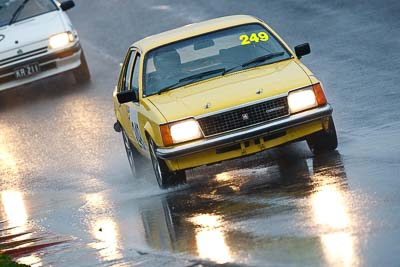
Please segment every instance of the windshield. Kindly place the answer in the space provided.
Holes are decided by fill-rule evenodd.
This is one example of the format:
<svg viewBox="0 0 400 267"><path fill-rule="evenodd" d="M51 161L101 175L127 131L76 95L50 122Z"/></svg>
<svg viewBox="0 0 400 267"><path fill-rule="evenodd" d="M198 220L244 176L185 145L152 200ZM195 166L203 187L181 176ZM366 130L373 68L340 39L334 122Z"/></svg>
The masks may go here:
<svg viewBox="0 0 400 267"><path fill-rule="evenodd" d="M39 15L49 12L54 11L58 9L54 2L50 0L28 0L30 1L22 0L0 0L0 27L10 24L11 21L16 22ZM21 10L21 5L23 7ZM13 15L15 18L13 19Z"/></svg>
<svg viewBox="0 0 400 267"><path fill-rule="evenodd" d="M273 35L265 28L259 24L247 24L206 34L181 41L152 50L146 54L144 65L144 96L160 93L169 90L198 81L225 74L228 72L235 71L262 65L269 64L291 58L291 55Z"/></svg>

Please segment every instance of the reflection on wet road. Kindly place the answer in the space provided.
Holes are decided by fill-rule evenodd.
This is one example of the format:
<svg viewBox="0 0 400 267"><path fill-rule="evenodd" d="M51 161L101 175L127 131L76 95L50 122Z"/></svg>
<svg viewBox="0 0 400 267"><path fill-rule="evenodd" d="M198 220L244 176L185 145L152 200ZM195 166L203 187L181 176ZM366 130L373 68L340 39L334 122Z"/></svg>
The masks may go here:
<svg viewBox="0 0 400 267"><path fill-rule="evenodd" d="M143 201L141 212L144 225L151 225L153 229L146 229L146 240L150 247L177 252L187 252L217 263L239 262L251 265L264 261L276 264L297 258L299 265L354 266L358 264L358 249L355 234L357 219L350 209L354 203L347 189L347 178L340 154L334 153L316 158L310 158L290 148L275 150L278 155L272 156L274 161L267 163L259 159L241 161L238 166L222 166L218 168L233 168L216 174L214 178L205 180L201 170L193 173L191 185L187 188L158 197L159 204L155 201ZM165 217L159 217L160 212ZM306 249L308 254L302 254ZM255 168L245 168L251 166Z"/></svg>
<svg viewBox="0 0 400 267"><path fill-rule="evenodd" d="M332 170L314 175L313 180L320 184L315 192L311 195L311 203L313 214L315 224L320 228L322 232L320 237L324 252L324 255L328 263L332 266L354 266L358 264L356 253L356 239L352 235L351 229L356 229L355 224L355 220L351 218L349 207L352 203L349 200L349 194L343 189L341 184L336 181L335 173L332 174Z"/></svg>
<svg viewBox="0 0 400 267"><path fill-rule="evenodd" d="M63 243L61 240L55 241L53 237L49 238L45 238L43 234L38 233L34 233L35 225L31 222L29 222L29 218L25 204L25 201L22 193L17 191L1 191L1 202L2 206L1 213L1 217L5 220L0 223L0 250L5 253L18 258L19 262L33 266L42 266L40 257L34 253L35 252L47 247Z"/></svg>
<svg viewBox="0 0 400 267"><path fill-rule="evenodd" d="M8 221L8 227L13 228L19 227L19 229L15 229L11 230L11 234L16 234L20 231L23 232L27 231L26 226L28 218L22 194L21 192L11 191L3 191L1 194L1 200L5 214L4 218Z"/></svg>
<svg viewBox="0 0 400 267"><path fill-rule="evenodd" d="M113 208L110 205L106 195L98 193L86 195L87 204L83 208L86 217L85 219L90 232L96 240L88 245L97 250L102 260L107 261L113 261L122 258L122 254L120 252L121 246L120 248L119 239L120 239L118 226L112 215Z"/></svg>
<svg viewBox="0 0 400 267"><path fill-rule="evenodd" d="M200 214L189 219L197 228L195 234L196 244L198 256L203 259L209 259L217 263L233 262L231 255L230 249L226 243L224 233L221 228L224 224L222 220L222 216L213 215L207 214Z"/></svg>

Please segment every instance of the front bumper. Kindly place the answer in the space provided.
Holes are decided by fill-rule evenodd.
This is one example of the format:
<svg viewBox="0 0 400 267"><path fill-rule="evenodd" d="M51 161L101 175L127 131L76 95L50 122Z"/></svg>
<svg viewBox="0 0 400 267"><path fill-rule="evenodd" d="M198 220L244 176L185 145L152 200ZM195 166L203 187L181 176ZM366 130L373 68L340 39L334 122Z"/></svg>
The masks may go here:
<svg viewBox="0 0 400 267"><path fill-rule="evenodd" d="M216 137L201 140L178 146L171 148L157 148L156 152L158 157L167 160L172 160L211 149L214 149L238 143L288 129L296 126L318 120L330 116L333 110L331 106L328 103L327 105L306 111L264 124Z"/></svg>
<svg viewBox="0 0 400 267"><path fill-rule="evenodd" d="M19 86L68 71L76 68L80 66L81 47L79 42L76 42L75 44L67 48L57 51L35 56L23 57L19 60L0 68L0 91ZM38 62L41 70L39 73L18 80L15 76L15 70L20 67Z"/></svg>

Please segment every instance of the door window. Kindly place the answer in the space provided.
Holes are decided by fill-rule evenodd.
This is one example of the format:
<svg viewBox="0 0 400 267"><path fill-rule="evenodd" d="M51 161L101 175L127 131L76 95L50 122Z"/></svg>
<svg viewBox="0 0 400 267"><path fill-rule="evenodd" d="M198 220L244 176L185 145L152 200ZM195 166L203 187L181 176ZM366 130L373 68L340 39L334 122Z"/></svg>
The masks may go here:
<svg viewBox="0 0 400 267"><path fill-rule="evenodd" d="M123 72L122 82L120 91L125 91L130 90L130 84L132 69L132 65L133 59L136 53L136 51L132 50L128 52L129 54L127 57L124 67Z"/></svg>
<svg viewBox="0 0 400 267"><path fill-rule="evenodd" d="M131 81L131 90L133 90L135 92L137 97L139 96L139 79L140 61L140 55L138 52L134 63L132 78Z"/></svg>

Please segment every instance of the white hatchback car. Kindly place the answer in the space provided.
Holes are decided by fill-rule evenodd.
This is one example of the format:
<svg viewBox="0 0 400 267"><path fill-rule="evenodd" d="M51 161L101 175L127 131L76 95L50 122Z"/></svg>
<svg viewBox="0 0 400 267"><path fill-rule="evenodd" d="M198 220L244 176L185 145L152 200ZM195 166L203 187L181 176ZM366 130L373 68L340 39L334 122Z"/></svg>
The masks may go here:
<svg viewBox="0 0 400 267"><path fill-rule="evenodd" d="M65 72L71 71L78 83L83 83L90 80L90 74L84 54L80 44L78 35L65 11L75 6L73 1L65 1L61 3L54 0L0 0L0 91L18 86Z"/></svg>

